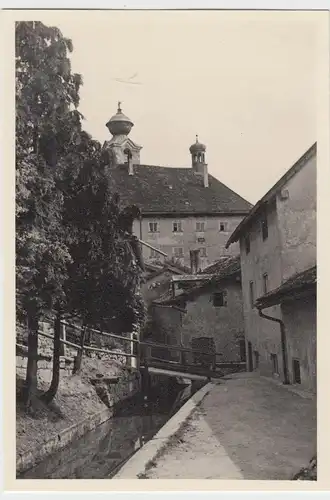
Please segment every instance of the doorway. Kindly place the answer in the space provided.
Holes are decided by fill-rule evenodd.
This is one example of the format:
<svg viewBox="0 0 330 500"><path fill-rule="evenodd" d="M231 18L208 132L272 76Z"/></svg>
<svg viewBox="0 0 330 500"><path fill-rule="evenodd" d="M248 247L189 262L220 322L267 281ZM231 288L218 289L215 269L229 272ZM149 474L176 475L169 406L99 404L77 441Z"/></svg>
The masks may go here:
<svg viewBox="0 0 330 500"><path fill-rule="evenodd" d="M296 384L301 384L301 378L300 367L300 363L298 359L293 359L293 383Z"/></svg>
<svg viewBox="0 0 330 500"><path fill-rule="evenodd" d="M252 344L249 340L248 342L248 367L250 372L254 371L253 370L253 357Z"/></svg>

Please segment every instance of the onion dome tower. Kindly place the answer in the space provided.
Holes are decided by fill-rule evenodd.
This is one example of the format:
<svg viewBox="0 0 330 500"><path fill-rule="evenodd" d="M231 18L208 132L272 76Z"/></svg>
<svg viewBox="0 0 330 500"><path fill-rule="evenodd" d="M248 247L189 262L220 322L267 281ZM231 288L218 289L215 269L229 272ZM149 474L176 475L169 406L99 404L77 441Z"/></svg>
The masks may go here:
<svg viewBox="0 0 330 500"><path fill-rule="evenodd" d="M130 132L134 124L122 111L121 106L121 102L118 102L118 106L117 113L110 118L106 125L108 129L113 136L127 136Z"/></svg>
<svg viewBox="0 0 330 500"><path fill-rule="evenodd" d="M198 135L196 135L196 142L192 145L191 145L189 149L191 154L192 162L192 167L195 173L203 176L203 181L204 187L208 187L209 185L208 170L208 166L205 162L205 157L206 147L204 144L200 143L198 139Z"/></svg>
<svg viewBox="0 0 330 500"><path fill-rule="evenodd" d="M189 149L192 157L192 167L193 167L199 163L205 163L205 157L206 147L204 144L200 143L198 139L198 135L196 135L196 142L192 145L191 145Z"/></svg>
<svg viewBox="0 0 330 500"><path fill-rule="evenodd" d="M109 152L115 163L117 165L128 164L129 172L133 176L134 170L133 165L140 165L140 151L142 147L134 142L128 136L134 124L131 119L124 114L121 108L121 102L118 102L118 106L117 113L112 116L106 124L106 126L113 137L104 143L103 149Z"/></svg>

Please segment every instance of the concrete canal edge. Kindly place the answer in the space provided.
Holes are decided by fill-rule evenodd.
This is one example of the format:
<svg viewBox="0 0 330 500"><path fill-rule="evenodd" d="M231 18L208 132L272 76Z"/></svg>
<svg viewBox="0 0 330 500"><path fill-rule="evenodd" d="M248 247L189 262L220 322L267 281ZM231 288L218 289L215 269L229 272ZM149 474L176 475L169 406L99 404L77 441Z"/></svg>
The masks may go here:
<svg viewBox="0 0 330 500"><path fill-rule="evenodd" d="M147 464L154 460L155 458L168 443L171 437L173 437L180 429L195 409L210 391L215 384L211 382L208 383L195 393L180 409L159 431L157 434L132 456L113 478L114 479L134 479L145 472Z"/></svg>
<svg viewBox="0 0 330 500"><path fill-rule="evenodd" d="M105 408L99 412L88 417L84 420L77 423L63 430L44 443L38 448L32 451L30 450L22 454L18 454L16 461L16 476L31 468L37 465L44 459L50 455L62 449L74 440L83 436L88 432L93 430L98 426L110 419L113 415L113 408Z"/></svg>
<svg viewBox="0 0 330 500"><path fill-rule="evenodd" d="M133 373L128 372L117 384L119 387L115 394L112 395L112 400L108 400L108 405L101 410L88 416L84 419L60 431L38 447L32 450L31 449L23 453L17 453L16 458L16 477L24 472L36 466L42 461L55 453L60 451L74 441L82 437L89 432L94 430L100 425L111 419L120 406L125 404L140 391L140 381L135 372Z"/></svg>

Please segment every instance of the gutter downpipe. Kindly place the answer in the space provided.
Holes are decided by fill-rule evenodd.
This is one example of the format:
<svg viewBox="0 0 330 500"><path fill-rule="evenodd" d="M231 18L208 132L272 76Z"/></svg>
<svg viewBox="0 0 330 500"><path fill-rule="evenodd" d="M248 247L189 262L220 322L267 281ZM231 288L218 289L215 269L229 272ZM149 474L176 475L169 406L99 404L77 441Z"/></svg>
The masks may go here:
<svg viewBox="0 0 330 500"><path fill-rule="evenodd" d="M281 335L282 361L283 359L283 371L284 379L283 384L286 385L290 385L290 383L288 371L287 352L286 347L286 334L284 322L280 319L267 315L262 312L262 308L258 308L258 312L260 317L265 319L279 323L280 327Z"/></svg>

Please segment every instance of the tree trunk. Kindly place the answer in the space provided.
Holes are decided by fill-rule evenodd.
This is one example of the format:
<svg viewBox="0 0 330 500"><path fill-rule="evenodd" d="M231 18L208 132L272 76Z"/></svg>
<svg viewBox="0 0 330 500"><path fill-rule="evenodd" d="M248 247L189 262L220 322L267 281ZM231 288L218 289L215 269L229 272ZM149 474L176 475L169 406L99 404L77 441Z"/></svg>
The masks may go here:
<svg viewBox="0 0 330 500"><path fill-rule="evenodd" d="M24 403L27 410L31 406L32 398L36 395L37 389L37 369L38 347L38 336L39 320L37 315L34 311L29 313L28 318L27 324L28 328L28 358L26 376L24 391Z"/></svg>
<svg viewBox="0 0 330 500"><path fill-rule="evenodd" d="M87 332L87 326L83 326L80 339L80 348L77 353L77 355L75 359L73 372L74 374L79 372L81 368L82 359L83 353L83 349Z"/></svg>
<svg viewBox="0 0 330 500"><path fill-rule="evenodd" d="M61 316L59 312L55 318L54 325L54 333L53 356L53 365L52 378L50 386L47 392L42 395L41 399L48 404L55 398L58 389L60 377L60 366L61 344Z"/></svg>

